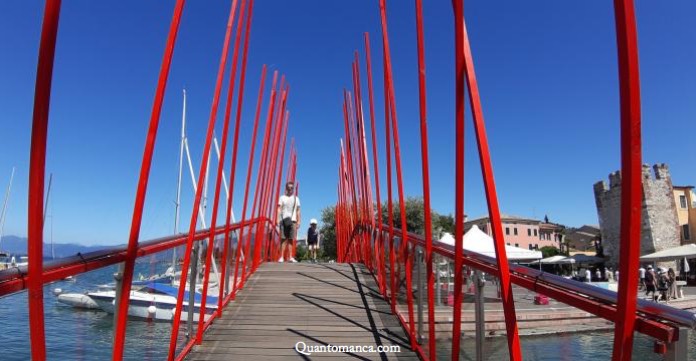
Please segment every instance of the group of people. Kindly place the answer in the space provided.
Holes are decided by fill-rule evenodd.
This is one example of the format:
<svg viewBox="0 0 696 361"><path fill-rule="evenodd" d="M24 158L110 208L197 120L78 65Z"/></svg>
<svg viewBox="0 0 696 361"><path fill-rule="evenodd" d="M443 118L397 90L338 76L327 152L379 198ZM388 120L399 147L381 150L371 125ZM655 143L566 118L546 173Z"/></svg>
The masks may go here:
<svg viewBox="0 0 696 361"><path fill-rule="evenodd" d="M573 271L573 278L574 278L583 282L598 282L602 281L611 282L618 282L619 273L618 270L614 271L609 267L602 269L600 267L596 267L593 273L590 268L581 268L579 272Z"/></svg>
<svg viewBox="0 0 696 361"><path fill-rule="evenodd" d="M650 296L652 293L652 300L657 301L662 300L666 301L678 298L676 282L676 274L673 268L666 270L663 268L659 268L656 273L652 266L648 265L647 270L642 267L639 269L640 279L640 290L646 289L645 296Z"/></svg>
<svg viewBox="0 0 696 361"><path fill-rule="evenodd" d="M296 235L296 232L301 223L300 201L298 196L294 194L294 182L286 182L285 193L279 198L277 210L277 218L279 222L281 237L281 255L277 262L285 262L285 256L290 249ZM307 241L309 256L312 261L316 261L319 247L319 232L317 228L317 219L311 219L309 228L307 234ZM298 262L291 254L287 260L290 262Z"/></svg>

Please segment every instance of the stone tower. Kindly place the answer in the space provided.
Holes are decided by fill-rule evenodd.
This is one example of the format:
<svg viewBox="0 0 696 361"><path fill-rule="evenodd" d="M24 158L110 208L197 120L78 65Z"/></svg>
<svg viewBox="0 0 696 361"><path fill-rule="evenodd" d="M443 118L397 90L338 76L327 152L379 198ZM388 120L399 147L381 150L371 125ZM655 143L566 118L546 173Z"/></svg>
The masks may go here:
<svg viewBox="0 0 696 361"><path fill-rule="evenodd" d="M680 234L671 178L667 164L656 164L652 168L648 165L643 165L642 174L643 186L641 243L640 254L643 255L670 248L680 246ZM618 266L620 238L621 186L621 173L617 171L609 175L609 186L604 180L594 184L594 191L602 239L604 254L608 259L608 264L614 267Z"/></svg>

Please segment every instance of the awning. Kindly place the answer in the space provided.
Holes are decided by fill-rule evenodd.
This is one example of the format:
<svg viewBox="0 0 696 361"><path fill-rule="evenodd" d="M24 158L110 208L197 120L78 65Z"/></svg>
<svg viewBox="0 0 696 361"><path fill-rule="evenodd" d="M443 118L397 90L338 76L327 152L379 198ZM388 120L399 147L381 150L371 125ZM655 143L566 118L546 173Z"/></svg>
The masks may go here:
<svg viewBox="0 0 696 361"><path fill-rule="evenodd" d="M545 264L573 264L576 262L575 259L566 257L561 255L555 255L557 256L553 256L532 262L530 263L533 264L540 264L538 263Z"/></svg>
<svg viewBox="0 0 696 361"><path fill-rule="evenodd" d="M475 225L464 235L463 248L464 250L495 258L495 251L494 240L487 234L482 231ZM508 260L512 261L533 260L537 260L542 258L542 253L538 251L534 251L506 245L505 247ZM455 239L450 233L445 233L439 241L454 246Z"/></svg>
<svg viewBox="0 0 696 361"><path fill-rule="evenodd" d="M646 262L654 262L669 261L686 258L687 259L691 259L696 258L696 244L687 244L681 246L668 249L646 255L640 257L640 260Z"/></svg>

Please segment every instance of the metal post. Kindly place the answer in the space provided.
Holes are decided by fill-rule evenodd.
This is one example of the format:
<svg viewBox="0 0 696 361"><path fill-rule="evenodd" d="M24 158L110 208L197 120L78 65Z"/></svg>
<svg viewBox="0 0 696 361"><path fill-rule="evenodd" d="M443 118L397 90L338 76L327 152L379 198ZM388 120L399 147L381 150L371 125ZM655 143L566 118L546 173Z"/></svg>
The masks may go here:
<svg viewBox="0 0 696 361"><path fill-rule="evenodd" d="M689 360L689 349L688 345L689 335L689 329L684 327L680 327L678 333L679 331L679 336L677 341L667 345L667 352L665 356L664 360L669 361Z"/></svg>
<svg viewBox="0 0 696 361"><path fill-rule="evenodd" d="M620 274L624 276L619 284L616 325L614 335L613 360L632 360L633 340L636 321L636 293L638 278L625 276L634 273L639 264L641 231L642 177L641 128L641 102L636 19L633 0L614 0L619 73L621 142L621 215L620 244L622 255L619 267Z"/></svg>
<svg viewBox="0 0 696 361"><path fill-rule="evenodd" d="M422 342L423 334L423 293L424 289L422 273L423 273L423 251L421 248L417 248L416 256L417 268L417 283L418 287L417 312L418 313L417 318L418 325L417 326L417 339L420 344Z"/></svg>
<svg viewBox="0 0 696 361"><path fill-rule="evenodd" d="M196 284L198 273L198 263L200 247L200 242L196 242L196 243L193 249L191 268L191 273L189 279L189 308L187 322L187 337L192 337L192 331L195 303L195 296ZM183 302L182 307L183 309Z"/></svg>
<svg viewBox="0 0 696 361"><path fill-rule="evenodd" d="M439 270L440 272L440 264L436 262L435 264L436 284L437 293L436 294L436 305L442 305L441 298L441 280Z"/></svg>
<svg viewBox="0 0 696 361"><path fill-rule="evenodd" d="M46 152L49 110L55 50L61 1L57 0L46 1L42 26L38 60L33 110L28 195L28 238L27 245L29 259L28 272L29 277L27 281L31 348L32 358L36 360L44 360L46 356L46 348L44 326L43 278L43 205Z"/></svg>
<svg viewBox="0 0 696 361"><path fill-rule="evenodd" d="M474 274L473 279L475 287L475 318L476 340L476 361L482 361L484 355L483 351L485 336L484 291L485 279L481 271L475 271Z"/></svg>

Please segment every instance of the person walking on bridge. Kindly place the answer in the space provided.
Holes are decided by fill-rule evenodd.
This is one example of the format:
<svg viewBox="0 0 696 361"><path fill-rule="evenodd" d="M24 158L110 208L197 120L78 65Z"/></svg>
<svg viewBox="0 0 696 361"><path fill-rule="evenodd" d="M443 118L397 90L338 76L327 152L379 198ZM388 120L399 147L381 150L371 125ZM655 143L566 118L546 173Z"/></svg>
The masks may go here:
<svg viewBox="0 0 696 361"><path fill-rule="evenodd" d="M301 222L300 201L298 197L294 193L294 182L287 182L285 190L287 192L279 198L277 212L277 218L279 221L281 229L281 255L278 262L284 262L285 253L288 248L288 245L291 245L295 237L295 233ZM293 256L291 255L288 261L293 262L297 262Z"/></svg>
<svg viewBox="0 0 696 361"><path fill-rule="evenodd" d="M317 228L317 220L313 218L310 221L310 227L307 232L307 241L309 253L310 259L311 257L312 262L316 262L317 257L317 253L319 246L319 231Z"/></svg>

